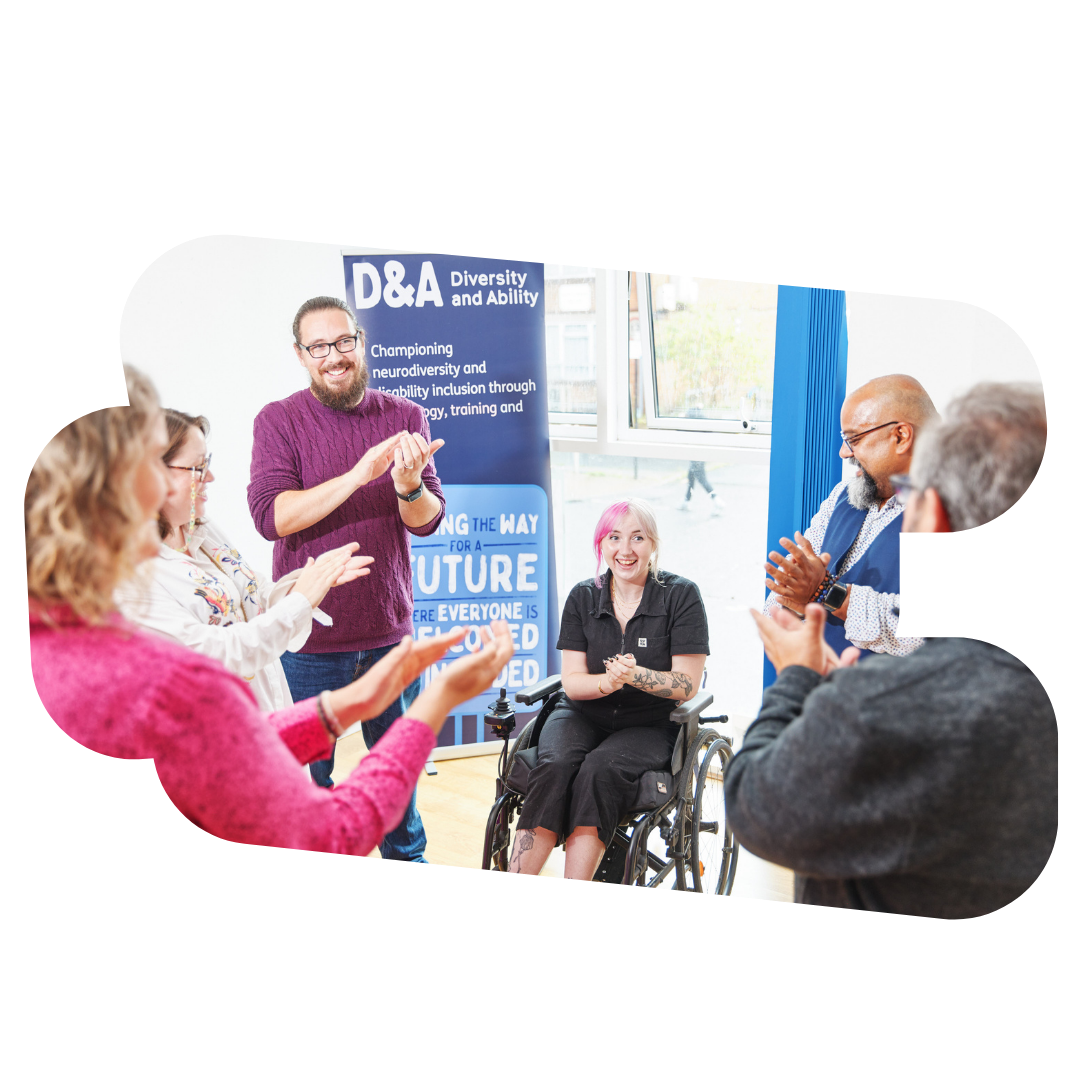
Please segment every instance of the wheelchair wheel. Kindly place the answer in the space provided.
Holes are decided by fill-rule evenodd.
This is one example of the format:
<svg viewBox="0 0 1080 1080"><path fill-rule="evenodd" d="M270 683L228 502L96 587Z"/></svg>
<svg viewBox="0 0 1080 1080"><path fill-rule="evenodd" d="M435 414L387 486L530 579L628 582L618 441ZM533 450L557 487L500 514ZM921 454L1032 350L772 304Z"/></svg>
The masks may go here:
<svg viewBox="0 0 1080 1080"><path fill-rule="evenodd" d="M718 737L717 733L709 728L701 728L686 753L680 777L680 802L684 808L684 831L682 847L688 888L701 893L704 875L697 843L697 830L694 812L699 802L699 777L701 773L701 766Z"/></svg>
<svg viewBox="0 0 1080 1080"><path fill-rule="evenodd" d="M508 871L513 822L523 798L517 793L504 789L491 808L486 826L482 864L483 870ZM504 783L513 766L515 756L518 750L527 748L536 719L527 723L512 744L507 754L506 763L500 775L500 782Z"/></svg>
<svg viewBox="0 0 1080 1080"><path fill-rule="evenodd" d="M734 881L738 852L738 841L733 837L726 818L724 787L725 770L733 755L730 743L713 732L708 732L710 736L698 748L692 812L690 865L695 891L719 895L729 895Z"/></svg>

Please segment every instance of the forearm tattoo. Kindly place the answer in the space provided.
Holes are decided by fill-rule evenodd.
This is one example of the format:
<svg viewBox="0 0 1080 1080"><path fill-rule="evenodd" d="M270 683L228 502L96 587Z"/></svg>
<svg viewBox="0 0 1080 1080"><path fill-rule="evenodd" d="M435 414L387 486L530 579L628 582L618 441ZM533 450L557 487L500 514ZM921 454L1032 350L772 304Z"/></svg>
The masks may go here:
<svg viewBox="0 0 1080 1080"><path fill-rule="evenodd" d="M688 699L691 695L693 684L689 675L676 672L662 672L644 668L636 669L631 679L631 683L638 688L655 696L666 697L681 696Z"/></svg>

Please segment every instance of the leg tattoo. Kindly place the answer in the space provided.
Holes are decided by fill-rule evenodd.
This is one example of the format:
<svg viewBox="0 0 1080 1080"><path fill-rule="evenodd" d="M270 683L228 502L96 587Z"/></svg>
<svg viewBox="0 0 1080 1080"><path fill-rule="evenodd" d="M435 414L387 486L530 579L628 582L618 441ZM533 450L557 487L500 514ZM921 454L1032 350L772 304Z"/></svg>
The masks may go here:
<svg viewBox="0 0 1080 1080"><path fill-rule="evenodd" d="M532 849L535 844L535 831L531 829L524 829L517 832L513 851L509 866L509 872L521 873L521 859L524 852Z"/></svg>

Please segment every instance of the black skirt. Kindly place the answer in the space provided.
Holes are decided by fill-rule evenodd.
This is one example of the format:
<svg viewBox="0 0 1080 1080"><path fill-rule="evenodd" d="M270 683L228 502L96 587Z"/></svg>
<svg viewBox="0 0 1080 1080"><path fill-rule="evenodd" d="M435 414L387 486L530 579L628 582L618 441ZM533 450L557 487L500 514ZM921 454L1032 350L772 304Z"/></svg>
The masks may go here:
<svg viewBox="0 0 1080 1080"><path fill-rule="evenodd" d="M537 766L531 771L518 829L542 827L558 834L560 844L579 826L594 826L606 847L610 843L620 820L632 810L640 777L647 771L668 769L680 726L664 716L627 726L623 721L618 726L584 716L566 696L548 717L540 733Z"/></svg>

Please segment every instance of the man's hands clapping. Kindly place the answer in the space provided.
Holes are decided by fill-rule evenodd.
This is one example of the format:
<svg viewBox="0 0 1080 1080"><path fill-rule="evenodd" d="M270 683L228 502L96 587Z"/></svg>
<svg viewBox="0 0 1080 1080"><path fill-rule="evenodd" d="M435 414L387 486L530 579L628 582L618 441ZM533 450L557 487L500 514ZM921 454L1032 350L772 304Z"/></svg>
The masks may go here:
<svg viewBox="0 0 1080 1080"><path fill-rule="evenodd" d="M398 432L368 449L351 471L357 487L363 486L382 475L394 464L395 452L404 432Z"/></svg>
<svg viewBox="0 0 1080 1080"><path fill-rule="evenodd" d="M778 673L788 666L802 666L810 668L823 676L838 668L854 666L861 654L857 647L849 646L839 657L824 639L826 612L820 604L808 604L804 622L788 612L777 608L771 618L755 610L751 611L767 655Z"/></svg>
<svg viewBox="0 0 1080 1080"><path fill-rule="evenodd" d="M769 560L764 565L771 579L767 577L766 584L784 606L802 614L820 588L826 577L831 557L829 553L817 554L806 538L796 531L794 542L785 537L779 543L790 553L786 557L775 551L769 552Z"/></svg>
<svg viewBox="0 0 1080 1080"><path fill-rule="evenodd" d="M422 471L435 452L444 445L444 440L440 439L433 440L429 445L421 434L406 431L400 434L398 441L393 451L393 466L391 475L398 493L404 495L416 490L420 485Z"/></svg>

